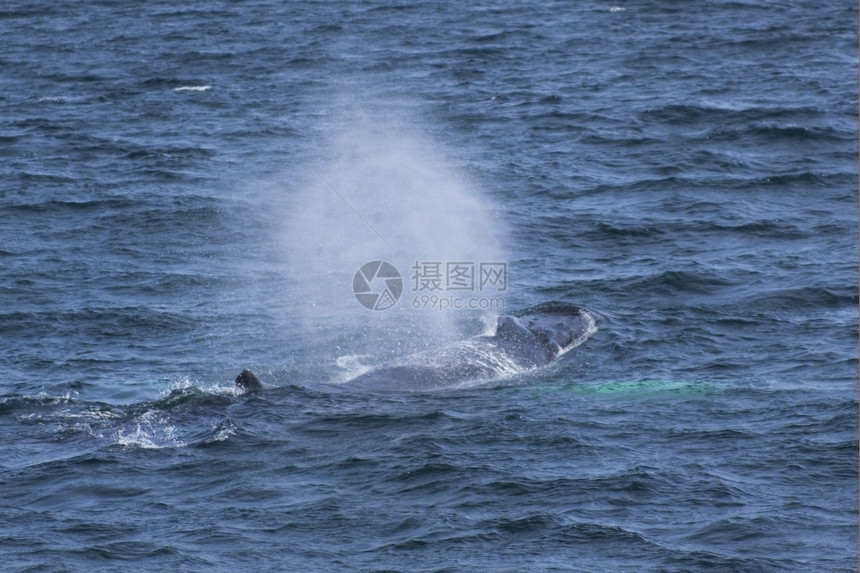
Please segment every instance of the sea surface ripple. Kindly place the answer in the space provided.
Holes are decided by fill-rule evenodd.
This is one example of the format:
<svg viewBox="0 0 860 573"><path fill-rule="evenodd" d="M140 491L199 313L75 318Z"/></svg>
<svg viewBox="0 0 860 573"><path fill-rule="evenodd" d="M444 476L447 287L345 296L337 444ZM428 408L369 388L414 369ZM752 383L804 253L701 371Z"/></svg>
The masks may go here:
<svg viewBox="0 0 860 573"><path fill-rule="evenodd" d="M856 571L858 555L858 12L856 3L839 1L446 2L154 2L6 0L0 11L0 295L0 554L4 570L485 571ZM367 312L352 299L352 274L366 260L435 259L428 233L445 235L446 244L507 265L506 311L552 300L581 305L600 316L597 333L550 367L485 383L427 392L362 392L342 382L346 371L477 332L485 325L478 313L412 309L406 295L394 311ZM248 366L270 387L256 396L237 395L231 379Z"/></svg>

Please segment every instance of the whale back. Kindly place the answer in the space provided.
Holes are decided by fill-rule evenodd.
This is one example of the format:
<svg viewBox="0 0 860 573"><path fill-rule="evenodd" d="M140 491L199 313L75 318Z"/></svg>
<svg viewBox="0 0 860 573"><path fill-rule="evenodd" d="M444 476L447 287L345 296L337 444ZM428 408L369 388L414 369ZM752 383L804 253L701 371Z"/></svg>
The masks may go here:
<svg viewBox="0 0 860 573"><path fill-rule="evenodd" d="M459 343L435 350L421 352L383 364L353 378L348 382L354 387L400 390L427 390L452 387L468 382L487 380L512 375L548 364L587 339L596 329L596 320L590 313L578 307L561 303L547 303L509 315L498 316L493 334L476 335ZM260 392L265 385L249 370L245 369L235 379L235 387L244 393Z"/></svg>
<svg viewBox="0 0 860 573"><path fill-rule="evenodd" d="M408 356L380 365L350 380L352 387L365 387L417 390L450 387L466 382L492 379L515 374L546 365L587 339L595 328L594 317L579 307L558 303L533 307L511 315L498 316L495 330L492 335L478 335L453 345Z"/></svg>

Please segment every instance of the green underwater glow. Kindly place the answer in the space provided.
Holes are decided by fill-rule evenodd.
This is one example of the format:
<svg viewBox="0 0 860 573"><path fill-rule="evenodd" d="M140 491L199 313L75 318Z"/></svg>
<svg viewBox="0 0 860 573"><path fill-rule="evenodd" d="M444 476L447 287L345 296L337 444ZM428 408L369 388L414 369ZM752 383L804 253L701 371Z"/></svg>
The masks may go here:
<svg viewBox="0 0 860 573"><path fill-rule="evenodd" d="M573 382L556 386L554 390L579 395L610 395L639 396L644 397L669 395L700 396L722 392L721 386L713 382L707 381L674 380L654 379L646 379L644 380L618 380L588 383L580 382Z"/></svg>

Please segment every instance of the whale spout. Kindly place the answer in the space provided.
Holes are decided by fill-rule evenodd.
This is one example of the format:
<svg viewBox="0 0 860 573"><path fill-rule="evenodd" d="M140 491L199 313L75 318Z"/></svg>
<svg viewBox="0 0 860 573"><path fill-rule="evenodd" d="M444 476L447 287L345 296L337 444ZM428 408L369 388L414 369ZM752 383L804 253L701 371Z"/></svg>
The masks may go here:
<svg viewBox="0 0 860 573"><path fill-rule="evenodd" d="M236 378L234 383L236 387L247 393L253 393L261 391L263 387L261 382L254 373L247 369L243 369L241 373Z"/></svg>

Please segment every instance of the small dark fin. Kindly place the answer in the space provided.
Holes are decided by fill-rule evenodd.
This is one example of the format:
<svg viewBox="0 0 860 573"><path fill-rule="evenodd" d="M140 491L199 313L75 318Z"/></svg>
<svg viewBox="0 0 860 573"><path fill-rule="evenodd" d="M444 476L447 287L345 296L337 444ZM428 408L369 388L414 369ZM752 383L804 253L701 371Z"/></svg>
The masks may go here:
<svg viewBox="0 0 860 573"><path fill-rule="evenodd" d="M244 369L235 379L235 386L246 391L244 392L252 393L261 391L263 387L261 382L254 373L247 369Z"/></svg>

